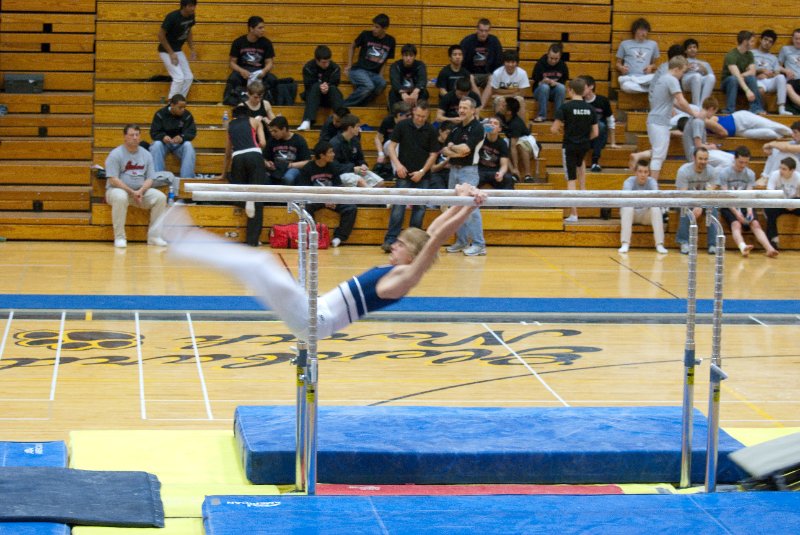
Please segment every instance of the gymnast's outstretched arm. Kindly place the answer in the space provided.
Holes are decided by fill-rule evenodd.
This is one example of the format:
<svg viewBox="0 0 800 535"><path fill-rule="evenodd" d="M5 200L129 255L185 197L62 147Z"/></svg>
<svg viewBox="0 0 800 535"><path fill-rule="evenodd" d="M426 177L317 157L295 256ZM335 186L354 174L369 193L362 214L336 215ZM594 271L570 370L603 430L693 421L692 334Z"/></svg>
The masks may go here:
<svg viewBox="0 0 800 535"><path fill-rule="evenodd" d="M467 184L461 184L455 187L458 196L470 196L474 198L474 205L468 206L453 206L439 216L432 222L427 231L430 238L419 253L410 264L397 266L380 279L376 286L377 295L384 299L395 299L402 298L414 287L418 284L424 274L428 271L435 261L440 247L462 226L469 216L486 198L486 194L480 190Z"/></svg>

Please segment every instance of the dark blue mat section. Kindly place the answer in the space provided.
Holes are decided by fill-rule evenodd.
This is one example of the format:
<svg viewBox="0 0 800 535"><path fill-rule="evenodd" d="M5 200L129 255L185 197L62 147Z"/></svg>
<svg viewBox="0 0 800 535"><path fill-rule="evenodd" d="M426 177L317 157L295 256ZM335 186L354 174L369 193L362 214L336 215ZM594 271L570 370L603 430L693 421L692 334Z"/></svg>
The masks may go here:
<svg viewBox="0 0 800 535"><path fill-rule="evenodd" d="M445 313L450 312L479 313L549 313L682 314L686 312L686 302L682 299L610 299L562 298L489 298L407 297L384 310L399 312ZM238 296L144 296L122 295L88 295L0 294L0 301L5 309L130 310L255 311L263 309L253 298ZM741 300L727 299L724 303L725 314L800 314L800 300ZM697 313L708 314L713 313L713 300L701 299L697 303Z"/></svg>
<svg viewBox="0 0 800 535"><path fill-rule="evenodd" d="M55 522L80 525L131 527L164 527L164 513L160 495L160 484L156 476L142 472L115 472L76 470L65 468L41 467L1 467L0 475L0 522Z"/></svg>
<svg viewBox="0 0 800 535"><path fill-rule="evenodd" d="M278 496L271 500L265 497L241 496L207 496L202 509L206 535L231 535L292 534L311 533L329 535L414 534L531 534L535 533L584 534L590 533L618 535L664 533L749 535L766 531L772 534L796 534L800 528L800 493L748 493L677 495L554 496L383 496L379 497L329 496Z"/></svg>
<svg viewBox="0 0 800 535"><path fill-rule="evenodd" d="M62 441L52 442L0 442L0 467L66 467L68 461L66 444ZM71 531L70 527L65 524L40 522L0 522L0 535L69 535Z"/></svg>
<svg viewBox="0 0 800 535"><path fill-rule="evenodd" d="M445 407L378 407L324 406L319 408L318 441L318 481L322 483L351 484L512 484L516 483L551 484L674 482L680 478L681 407L477 408ZM295 478L294 452L295 408L287 406L243 406L236 409L234 428L248 479L255 484L292 484ZM734 483L746 475L728 459L728 454L743 446L722 430L719 439L719 483ZM704 480L707 419L695 410L692 477L695 482Z"/></svg>
<svg viewBox="0 0 800 535"><path fill-rule="evenodd" d="M68 525L64 524L48 523L38 523L28 522L24 523L10 522L0 522L0 535L70 535L71 529Z"/></svg>
<svg viewBox="0 0 800 535"><path fill-rule="evenodd" d="M62 441L55 441L53 442L0 442L0 467L9 466L24 467L22 466L59 467L67 467L67 449L66 444Z"/></svg>

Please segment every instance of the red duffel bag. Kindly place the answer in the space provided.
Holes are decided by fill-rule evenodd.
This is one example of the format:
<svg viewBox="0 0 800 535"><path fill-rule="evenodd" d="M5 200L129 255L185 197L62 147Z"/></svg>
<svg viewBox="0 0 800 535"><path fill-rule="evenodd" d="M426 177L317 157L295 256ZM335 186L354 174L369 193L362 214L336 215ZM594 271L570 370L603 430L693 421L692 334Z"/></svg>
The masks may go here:
<svg viewBox="0 0 800 535"><path fill-rule="evenodd" d="M297 223L282 225L275 225L271 228L270 235L270 246L273 248L291 248L296 249L298 246L298 238L299 232ZM321 223L317 223L318 245L318 249L327 249L330 245L330 236L328 226Z"/></svg>

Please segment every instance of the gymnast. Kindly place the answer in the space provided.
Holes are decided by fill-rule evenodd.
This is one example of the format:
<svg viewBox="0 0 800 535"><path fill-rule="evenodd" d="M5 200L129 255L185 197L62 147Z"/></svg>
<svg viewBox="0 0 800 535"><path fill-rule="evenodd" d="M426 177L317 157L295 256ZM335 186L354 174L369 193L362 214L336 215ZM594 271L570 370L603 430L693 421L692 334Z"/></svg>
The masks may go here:
<svg viewBox="0 0 800 535"><path fill-rule="evenodd" d="M374 267L342 283L318 299L317 338L323 339L340 330L368 313L385 307L401 299L418 284L423 276L434 264L439 249L462 225L473 211L485 201L486 194L467 183L456 186L456 195L474 197L474 204L467 206L452 206L434 220L426 232L414 227L403 230L392 245L388 265ZM240 280L253 292L257 300L275 312L299 340L308 340L308 298L304 290L273 255L240 245L227 242L215 235L192 226L183 208L178 204L164 216L164 231L169 239L169 256L204 264L224 272Z"/></svg>

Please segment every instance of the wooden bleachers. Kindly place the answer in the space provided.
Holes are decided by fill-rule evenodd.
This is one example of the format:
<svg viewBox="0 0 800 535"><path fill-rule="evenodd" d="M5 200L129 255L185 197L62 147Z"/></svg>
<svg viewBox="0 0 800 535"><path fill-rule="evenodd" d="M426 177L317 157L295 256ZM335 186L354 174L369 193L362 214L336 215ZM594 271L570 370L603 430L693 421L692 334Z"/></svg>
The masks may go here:
<svg viewBox="0 0 800 535"><path fill-rule="evenodd" d="M26 0L2 0L0 30L0 71L5 72L45 72L45 93L30 95L0 94L0 102L8 107L8 115L0 117L0 235L13 238L111 240L110 209L103 201L105 181L93 179L88 168L93 163L103 165L109 151L121 143L123 123L139 122L146 140L154 112L163 105L170 83L146 81L166 72L156 52L156 33L165 14L177 8L177 1L69 0L56 6L38 6L35 13ZM392 17L389 32L402 44L415 43L432 79L447 62L447 47L473 31L479 17L490 18L493 32L506 47L519 47L522 67L528 74L552 41L563 41L571 75L592 74L602 95L614 87L613 56L635 17L647 16L663 54L669 45L693 36L700 41L701 57L715 65L734 44L737 27L771 27L784 36L797 25L790 16L751 17L752 6L691 6L701 17L686 18L686 2L615 0L497 0L491 3L456 0L402 0L390 5L366 1L344 4L320 0L256 1L250 0L214 0L199 3L194 37L200 59L191 63L196 78L189 95L189 106L199 126L197 173L220 174L224 141L221 98L228 73L228 51L232 40L246 32L246 18L257 14L266 18L266 34L276 46L275 74L301 81L301 66L312 57L316 44L331 46L335 61L344 67L349 42L381 11ZM483 210L489 244L618 246L618 220L600 220L598 209L581 209L578 224L563 224L563 210ZM616 189L627 175L628 153L643 146L646 116L634 110L645 109L639 96L620 95L616 108L622 110L616 133L619 149L607 148L602 155L603 172L587 174L589 188ZM522 188L566 188L560 165L560 138L549 132L549 123L532 125L534 133L542 146L543 184L518 184ZM217 232L243 232L246 217L234 206L192 206L193 217ZM363 207L351 243L380 244L389 213L381 207ZM385 95L370 106L352 110L368 125L375 128L386 114ZM673 141L661 184L666 189L682 161L679 140ZM129 239L145 240L147 215L131 208ZM781 220L784 247L800 246L800 224ZM295 127L303 116L299 97L295 105L276 109ZM369 162L375 161L374 132L365 129L361 142ZM634 246L652 246L649 227L634 227ZM290 221L283 208L267 209L266 224ZM775 0L765 0L760 11L783 6ZM312 147L319 133L313 130L303 134ZM322 221L334 226L336 218L324 213ZM177 161L168 156L168 168L178 171ZM528 116L537 112L529 93ZM346 78L341 87L345 96L352 90ZM316 121L320 125L329 110L322 110ZM740 141L732 138L725 141L726 148ZM794 118L775 118L788 125ZM436 91L431 88L432 102L437 102ZM743 140L753 150L756 143Z"/></svg>
<svg viewBox="0 0 800 535"><path fill-rule="evenodd" d="M6 106L8 114L0 117L0 235L23 239L74 239L85 235L80 229L90 224L93 107L94 65L94 0L72 0L54 4L37 4L33 13L31 3L21 0L4 0L0 8L0 73L40 73L44 75L43 92L22 94L0 92L0 103Z"/></svg>

